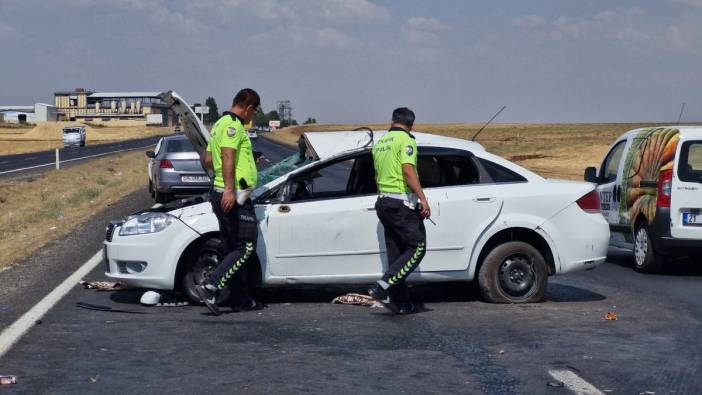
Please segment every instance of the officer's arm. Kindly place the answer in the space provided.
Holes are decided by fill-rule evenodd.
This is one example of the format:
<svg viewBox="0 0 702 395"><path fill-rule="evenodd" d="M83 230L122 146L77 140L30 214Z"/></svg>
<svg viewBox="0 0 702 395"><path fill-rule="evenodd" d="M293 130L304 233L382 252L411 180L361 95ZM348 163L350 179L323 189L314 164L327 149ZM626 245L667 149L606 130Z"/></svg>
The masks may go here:
<svg viewBox="0 0 702 395"><path fill-rule="evenodd" d="M206 151L205 154L203 161L203 166L207 169L213 170L212 156L210 151Z"/></svg>
<svg viewBox="0 0 702 395"><path fill-rule="evenodd" d="M235 185L234 181L235 179L235 150L231 148L223 147L221 148L222 162L222 169L225 187L225 190L235 190Z"/></svg>
<svg viewBox="0 0 702 395"><path fill-rule="evenodd" d="M428 202L425 196L416 171L414 165L409 163L403 163L402 166L403 174L405 181L409 187L417 196L422 204L422 215L427 218L431 217L430 216L430 210Z"/></svg>
<svg viewBox="0 0 702 395"><path fill-rule="evenodd" d="M221 202L221 207L225 213L232 209L236 203L235 184L234 182L235 178L235 151L233 148L221 147L222 165L222 169L225 186Z"/></svg>

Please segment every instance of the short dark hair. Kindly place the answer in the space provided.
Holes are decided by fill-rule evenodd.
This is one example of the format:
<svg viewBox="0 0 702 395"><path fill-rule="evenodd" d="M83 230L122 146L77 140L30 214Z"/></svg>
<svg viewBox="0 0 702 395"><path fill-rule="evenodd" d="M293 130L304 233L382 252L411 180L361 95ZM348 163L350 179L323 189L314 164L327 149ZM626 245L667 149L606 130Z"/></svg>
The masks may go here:
<svg viewBox="0 0 702 395"><path fill-rule="evenodd" d="M410 129L413 125L415 120L415 115L413 111L406 107L401 107L395 109L392 114L392 122L401 124L406 126Z"/></svg>
<svg viewBox="0 0 702 395"><path fill-rule="evenodd" d="M244 88L238 92L235 96L233 100L232 106L241 105L245 107L252 106L256 108L260 106L260 98L257 92L252 89L248 88Z"/></svg>

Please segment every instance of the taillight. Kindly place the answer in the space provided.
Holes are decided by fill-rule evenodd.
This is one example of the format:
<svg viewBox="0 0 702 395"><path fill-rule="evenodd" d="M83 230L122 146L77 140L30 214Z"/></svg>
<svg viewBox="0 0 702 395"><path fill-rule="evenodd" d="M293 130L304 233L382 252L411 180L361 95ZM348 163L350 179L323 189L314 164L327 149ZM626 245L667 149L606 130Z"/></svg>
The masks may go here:
<svg viewBox="0 0 702 395"><path fill-rule="evenodd" d="M164 159L160 161L160 168L173 168L173 165L171 161L167 159Z"/></svg>
<svg viewBox="0 0 702 395"><path fill-rule="evenodd" d="M658 183L657 194L657 198L656 207L664 207L669 208L671 204L672 177L673 174L672 169L668 169L660 172Z"/></svg>
<svg viewBox="0 0 702 395"><path fill-rule="evenodd" d="M586 212L596 214L601 212L600 200L599 195L595 189L587 194L578 199L576 202L581 209Z"/></svg>

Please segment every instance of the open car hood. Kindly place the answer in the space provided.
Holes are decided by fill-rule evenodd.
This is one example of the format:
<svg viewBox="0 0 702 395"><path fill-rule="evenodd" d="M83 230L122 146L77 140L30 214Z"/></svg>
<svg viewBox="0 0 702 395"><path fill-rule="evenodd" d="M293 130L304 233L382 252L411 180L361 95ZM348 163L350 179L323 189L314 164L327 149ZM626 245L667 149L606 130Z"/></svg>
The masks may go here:
<svg viewBox="0 0 702 395"><path fill-rule="evenodd" d="M210 137L210 133L185 100L180 95L173 91L159 93L159 97L178 115L182 131L187 137L201 158L204 158L205 151Z"/></svg>

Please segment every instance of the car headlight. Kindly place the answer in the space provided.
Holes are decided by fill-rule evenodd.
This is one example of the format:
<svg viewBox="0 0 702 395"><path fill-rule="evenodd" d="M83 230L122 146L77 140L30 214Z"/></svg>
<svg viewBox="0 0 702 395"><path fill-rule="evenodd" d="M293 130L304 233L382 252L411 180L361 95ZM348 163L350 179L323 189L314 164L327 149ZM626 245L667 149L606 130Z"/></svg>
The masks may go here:
<svg viewBox="0 0 702 395"><path fill-rule="evenodd" d="M150 212L142 214L128 217L127 219L121 227L119 234L121 236L144 234L153 233L161 231L168 227L173 222L174 216L164 213Z"/></svg>

